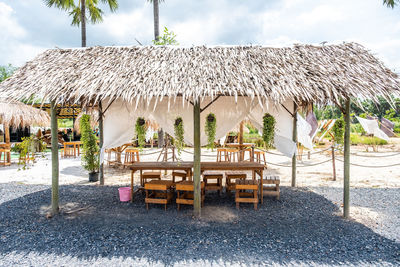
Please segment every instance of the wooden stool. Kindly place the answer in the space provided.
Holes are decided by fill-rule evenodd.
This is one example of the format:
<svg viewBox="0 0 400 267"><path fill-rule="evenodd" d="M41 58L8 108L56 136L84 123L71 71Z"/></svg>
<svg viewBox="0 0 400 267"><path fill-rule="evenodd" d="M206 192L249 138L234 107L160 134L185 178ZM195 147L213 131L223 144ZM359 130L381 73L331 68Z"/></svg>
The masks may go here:
<svg viewBox="0 0 400 267"><path fill-rule="evenodd" d="M281 199L280 198L280 178L279 176L269 175L265 175L263 180L263 184L261 185L260 183L260 189L263 190L263 196L269 196L276 197L277 200ZM263 186L266 185L268 186Z"/></svg>
<svg viewBox="0 0 400 267"><path fill-rule="evenodd" d="M226 153L226 148L217 148L217 162L228 161L227 152ZM224 160L222 160L222 155L224 155Z"/></svg>
<svg viewBox="0 0 400 267"><path fill-rule="evenodd" d="M144 185L144 189L146 194L145 202L147 211L149 209L149 205L150 203L157 204L164 204L165 206L165 211L167 208L167 204L170 203L173 196L172 189L173 184L171 181L161 180L154 180L149 182Z"/></svg>
<svg viewBox="0 0 400 267"><path fill-rule="evenodd" d="M257 181L251 180L247 180L237 179L236 182L235 188L236 192L235 199L236 204L236 208L239 209L240 202L241 203L253 203L254 205L254 209L257 210L258 198L258 190L259 186ZM253 191L251 192L246 192L246 190Z"/></svg>
<svg viewBox="0 0 400 267"><path fill-rule="evenodd" d="M75 153L75 150L73 146L69 145L64 145L64 148L62 150L62 155L64 158L69 157L74 157Z"/></svg>
<svg viewBox="0 0 400 267"><path fill-rule="evenodd" d="M144 186L145 183L147 183L147 180L161 180L161 172L157 171L157 172L148 171L150 172L144 172L140 171L140 178L141 186Z"/></svg>
<svg viewBox="0 0 400 267"><path fill-rule="evenodd" d="M135 162L139 162L139 150L137 149L127 148L125 151L125 155L124 164L130 164Z"/></svg>
<svg viewBox="0 0 400 267"><path fill-rule="evenodd" d="M226 191L230 196L231 191L235 190L235 183L236 179L240 179L245 180L247 176L245 173L235 172L227 172L225 173L226 177Z"/></svg>
<svg viewBox="0 0 400 267"><path fill-rule="evenodd" d="M206 173L208 174L203 174L203 180L205 184L205 189L206 191L211 190L217 190L219 195L221 195L221 192L223 188L222 184L223 174L211 173ZM217 180L215 181L210 183L209 180Z"/></svg>
<svg viewBox="0 0 400 267"><path fill-rule="evenodd" d="M24 164L31 162L30 161L34 162L35 158L34 155L35 154L31 152L27 152L25 156L26 157L22 157L20 153L19 162L19 164L25 163Z"/></svg>
<svg viewBox="0 0 400 267"><path fill-rule="evenodd" d="M180 210L180 206L181 204L190 205L194 205L194 186L192 181L183 181L181 182L176 184L177 197L176 200L178 212ZM204 202L204 194L205 196L204 187L204 182L201 182L201 206L203 206Z"/></svg>
<svg viewBox="0 0 400 267"><path fill-rule="evenodd" d="M172 182L175 183L176 183L176 181L175 177L181 177L181 181L179 182L186 181L187 179L188 174L184 171L173 171L172 174Z"/></svg>
<svg viewBox="0 0 400 267"><path fill-rule="evenodd" d="M263 163L261 161L261 155L263 158L263 162L264 160L263 164L266 165L266 163L265 152L263 151L254 151L254 153L255 161L259 163Z"/></svg>
<svg viewBox="0 0 400 267"><path fill-rule="evenodd" d="M11 150L9 149L0 149L0 165L5 166L10 166L11 164ZM3 154L3 159L1 159L2 157Z"/></svg>

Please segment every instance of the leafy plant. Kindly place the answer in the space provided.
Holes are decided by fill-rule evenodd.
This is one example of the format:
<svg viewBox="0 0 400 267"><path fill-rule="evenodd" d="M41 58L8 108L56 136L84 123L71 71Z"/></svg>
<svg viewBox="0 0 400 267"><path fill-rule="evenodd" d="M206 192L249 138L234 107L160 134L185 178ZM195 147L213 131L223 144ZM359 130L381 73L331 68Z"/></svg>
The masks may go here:
<svg viewBox="0 0 400 267"><path fill-rule="evenodd" d="M146 128L146 122L144 118L143 117L139 117L136 122L135 127L135 131L138 141L138 145L141 149L145 146Z"/></svg>
<svg viewBox="0 0 400 267"><path fill-rule="evenodd" d="M80 123L81 139L83 146L82 165L85 169L91 173L97 172L99 167L99 148L97 144L95 135L92 130L90 124L90 115L84 114L81 118Z"/></svg>
<svg viewBox="0 0 400 267"><path fill-rule="evenodd" d="M263 117L263 131L262 135L264 143L266 148L270 148L273 147L274 140L274 136L276 121L274 117L270 114L269 113L265 113Z"/></svg>
<svg viewBox="0 0 400 267"><path fill-rule="evenodd" d="M351 144L354 145L385 145L389 143L387 141L376 137L368 136L362 136L356 133L352 133L350 136Z"/></svg>
<svg viewBox="0 0 400 267"><path fill-rule="evenodd" d="M176 40L176 35L173 31L169 31L165 26L163 36L161 36L156 40L154 40L152 41L154 45L179 45L179 44Z"/></svg>
<svg viewBox="0 0 400 267"><path fill-rule="evenodd" d="M334 140L336 144L343 144L344 142L345 120L344 122L344 120L342 116L341 118L337 119L333 127L332 126L332 131L334 136Z"/></svg>
<svg viewBox="0 0 400 267"><path fill-rule="evenodd" d="M207 148L212 149L216 148L215 147L215 143L214 145L216 134L216 117L213 113L209 113L206 118L205 131L206 134L208 139L207 139L208 141Z"/></svg>
<svg viewBox="0 0 400 267"><path fill-rule="evenodd" d="M184 146L184 134L183 121L181 117L177 117L175 120L174 126L175 140L175 144L179 157L181 154L182 149Z"/></svg>
<svg viewBox="0 0 400 267"><path fill-rule="evenodd" d="M0 66L0 82L1 82L10 77L17 69L18 68L14 67L10 64L6 66Z"/></svg>

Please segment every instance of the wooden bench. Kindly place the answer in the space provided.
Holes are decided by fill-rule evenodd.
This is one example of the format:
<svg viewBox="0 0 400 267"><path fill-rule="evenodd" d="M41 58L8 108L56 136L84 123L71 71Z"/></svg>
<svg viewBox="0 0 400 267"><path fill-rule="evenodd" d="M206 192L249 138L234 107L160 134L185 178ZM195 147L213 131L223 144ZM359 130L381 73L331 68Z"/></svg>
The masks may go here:
<svg viewBox="0 0 400 267"><path fill-rule="evenodd" d="M176 200L178 212L180 210L180 206L181 204L190 205L194 205L194 193L193 195L194 189L194 185L192 181L183 181L181 182L176 184L177 197ZM205 183L201 182L201 206L203 206L204 202L204 196L205 195L204 188L204 184Z"/></svg>
<svg viewBox="0 0 400 267"><path fill-rule="evenodd" d="M7 149L0 148L0 160L1 158L0 165L3 166L10 166L11 164L11 150L7 148ZM3 159L1 159L2 157L3 155Z"/></svg>
<svg viewBox="0 0 400 267"><path fill-rule="evenodd" d="M170 203L173 196L172 190L173 184L171 181L161 180L154 180L145 184L144 188L146 195L145 201L147 211L149 208L149 204L164 204L165 206L165 211L167 208L167 204Z"/></svg>
<svg viewBox="0 0 400 267"><path fill-rule="evenodd" d="M236 182L235 188L236 192L235 196L236 208L239 209L240 202L241 203L253 203L254 205L254 209L257 210L258 201L258 190L259 186L257 181L253 180L247 180L237 179ZM247 192L250 191L252 192Z"/></svg>
<svg viewBox="0 0 400 267"><path fill-rule="evenodd" d="M188 173L185 171L173 171L172 174L172 182L175 183L176 183L176 177L180 177L181 179L181 181L186 181L188 176Z"/></svg>
<svg viewBox="0 0 400 267"><path fill-rule="evenodd" d="M223 174L215 173L206 173L204 174L203 175L203 179L205 186L205 191L213 190L217 190L219 195L221 195L221 192L223 188L222 182L223 178ZM214 182L210 182L210 180L212 181Z"/></svg>
<svg viewBox="0 0 400 267"><path fill-rule="evenodd" d="M269 196L276 197L277 200L281 199L280 198L280 177L275 175L265 175L263 180L263 184L261 185L260 183L260 191L263 190L263 196Z"/></svg>
<svg viewBox="0 0 400 267"><path fill-rule="evenodd" d="M236 179L240 179L244 180L248 177L247 176L245 173L237 172L227 172L225 173L226 177L226 193L230 195L231 191L234 191L236 183L235 184Z"/></svg>
<svg viewBox="0 0 400 267"><path fill-rule="evenodd" d="M140 182L142 187L146 184L148 180L161 180L161 172L159 171L152 171L144 172L140 171Z"/></svg>

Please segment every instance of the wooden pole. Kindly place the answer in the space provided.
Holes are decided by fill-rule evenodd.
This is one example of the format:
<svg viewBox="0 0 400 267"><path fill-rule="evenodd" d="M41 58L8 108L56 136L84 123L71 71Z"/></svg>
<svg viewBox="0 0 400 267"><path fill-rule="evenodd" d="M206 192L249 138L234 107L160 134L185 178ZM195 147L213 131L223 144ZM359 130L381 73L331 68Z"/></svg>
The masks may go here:
<svg viewBox="0 0 400 267"><path fill-rule="evenodd" d="M244 128L244 124L243 120L240 124L239 142L239 161L243 161L244 159L244 151L242 151L243 149L243 140Z"/></svg>
<svg viewBox="0 0 400 267"><path fill-rule="evenodd" d="M51 101L51 136L52 158L52 191L51 210L51 214L54 215L58 214L59 210L59 170L58 147L58 127L56 107L55 101Z"/></svg>
<svg viewBox="0 0 400 267"><path fill-rule="evenodd" d="M332 159L333 175L333 181L336 181L336 175L335 160L335 148L332 144L331 150L332 148L331 154L332 152Z"/></svg>
<svg viewBox="0 0 400 267"><path fill-rule="evenodd" d="M292 140L295 142L296 146L296 152L297 150L297 110L298 108L297 103L294 102L293 121L293 127ZM296 166L296 154L294 154L292 158L292 177L291 186L294 187L296 186L296 171L297 173Z"/></svg>
<svg viewBox="0 0 400 267"><path fill-rule="evenodd" d="M10 143L10 129L9 129L10 127L8 123L4 123L5 139L5 143L8 144Z"/></svg>
<svg viewBox="0 0 400 267"><path fill-rule="evenodd" d="M99 105L99 119L100 143L99 142L100 147L100 151L102 151L103 147L104 139L104 134L103 117L103 113L102 104L100 100ZM99 175L100 185L104 185L104 165L103 160L101 160L99 168ZM104 155L104 150L103 153Z"/></svg>
<svg viewBox="0 0 400 267"><path fill-rule="evenodd" d="M348 218L349 216L349 206L350 188L349 183L350 185L350 99L347 99L345 105L345 112L344 116L345 122L344 145L344 192L343 207L344 215L343 213L344 218Z"/></svg>
<svg viewBox="0 0 400 267"><path fill-rule="evenodd" d="M194 173L193 177L194 181L194 214L197 218L201 216L201 188L200 173L201 169L200 162L201 157L200 136L200 100L196 100L194 106L194 168L193 166Z"/></svg>

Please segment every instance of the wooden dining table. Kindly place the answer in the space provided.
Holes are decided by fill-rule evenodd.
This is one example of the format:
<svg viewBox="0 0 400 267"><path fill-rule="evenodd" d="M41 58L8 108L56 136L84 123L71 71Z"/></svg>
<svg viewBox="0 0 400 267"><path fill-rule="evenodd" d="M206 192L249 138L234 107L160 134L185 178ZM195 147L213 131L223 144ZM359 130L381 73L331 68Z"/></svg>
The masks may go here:
<svg viewBox="0 0 400 267"><path fill-rule="evenodd" d="M131 202L133 202L133 198L136 192L144 188L139 188L134 192L133 188L134 182L134 174L136 171L151 170L170 170L174 171L176 170L187 171L189 179L191 179L193 166L194 165L192 161L182 161L178 162L137 162L133 163L128 166L131 171ZM261 185L263 182L263 173L265 165L255 162L201 162L200 167L202 173L205 171L253 171L253 180L256 180L256 176L257 174L260 178ZM263 202L262 198L263 194L262 190L260 190L261 203Z"/></svg>
<svg viewBox="0 0 400 267"><path fill-rule="evenodd" d="M71 146L73 146L74 152L74 157L79 156L80 154L80 147L82 144L82 142L80 141L72 141L70 142L64 142L64 147ZM64 148L64 157L66 152L66 151Z"/></svg>

